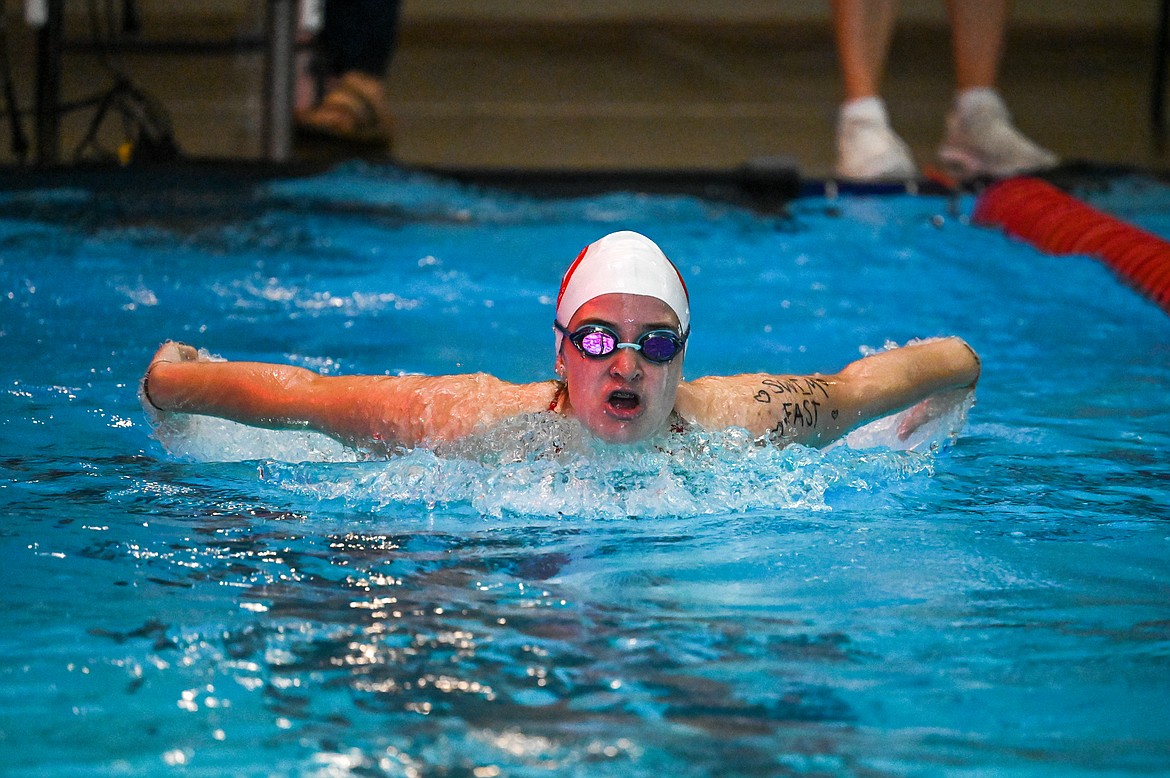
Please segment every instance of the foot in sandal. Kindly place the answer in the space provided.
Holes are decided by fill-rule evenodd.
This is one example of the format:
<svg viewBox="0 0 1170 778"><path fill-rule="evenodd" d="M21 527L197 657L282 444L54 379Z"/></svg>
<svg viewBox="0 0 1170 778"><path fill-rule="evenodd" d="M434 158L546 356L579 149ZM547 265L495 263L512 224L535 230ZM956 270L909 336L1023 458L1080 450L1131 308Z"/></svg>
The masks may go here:
<svg viewBox="0 0 1170 778"><path fill-rule="evenodd" d="M342 76L318 104L295 115L297 129L303 135L321 137L362 145L389 146L392 140L392 121L386 108L381 81L376 77L356 71L350 71Z"/></svg>

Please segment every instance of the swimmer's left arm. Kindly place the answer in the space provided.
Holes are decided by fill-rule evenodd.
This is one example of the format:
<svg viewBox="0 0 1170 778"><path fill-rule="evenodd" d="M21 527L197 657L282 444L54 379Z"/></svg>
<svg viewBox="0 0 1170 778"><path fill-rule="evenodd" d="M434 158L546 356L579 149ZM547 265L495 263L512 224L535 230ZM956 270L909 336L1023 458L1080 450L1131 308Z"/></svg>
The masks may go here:
<svg viewBox="0 0 1170 778"><path fill-rule="evenodd" d="M871 421L922 404L927 404L958 391L967 392L975 388L981 373L980 359L972 347L960 338L951 337L928 340L878 353L853 362L838 374L842 391L841 426L825 443ZM925 413L914 423L922 423L931 414ZM899 433L904 437L911 431L904 427Z"/></svg>
<svg viewBox="0 0 1170 778"><path fill-rule="evenodd" d="M942 392L974 386L981 370L976 353L958 337L926 341L872 355L851 363L835 375L810 375L802 376L759 374L700 379L680 387L676 408L683 417L708 428L741 426L758 435L769 435L779 442L823 446L867 422L903 410Z"/></svg>

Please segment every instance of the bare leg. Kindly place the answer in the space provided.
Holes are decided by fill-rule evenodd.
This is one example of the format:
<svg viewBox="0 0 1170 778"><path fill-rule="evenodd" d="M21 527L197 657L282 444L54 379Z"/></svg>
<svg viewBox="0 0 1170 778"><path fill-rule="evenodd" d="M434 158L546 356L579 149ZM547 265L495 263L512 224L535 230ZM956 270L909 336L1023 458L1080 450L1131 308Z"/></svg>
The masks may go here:
<svg viewBox="0 0 1170 778"><path fill-rule="evenodd" d="M1009 0L949 0L948 7L952 32L952 40L957 92L980 87L995 88L1003 52L1004 35L1009 9Z"/></svg>
<svg viewBox="0 0 1170 778"><path fill-rule="evenodd" d="M846 102L861 98L879 95L896 13L896 0L832 0L832 14L839 62L841 68Z"/></svg>
<svg viewBox="0 0 1170 778"><path fill-rule="evenodd" d="M836 135L837 157L835 172L841 178L858 181L901 180L914 177L917 173L909 148L891 127L885 105L880 95L897 7L896 0L832 0L833 22L845 96L838 114Z"/></svg>
<svg viewBox="0 0 1170 778"><path fill-rule="evenodd" d="M1059 163L1056 155L1032 142L1016 128L1008 110L996 88L999 68L1004 48L1004 36L1010 0L948 0L952 31L956 81L956 92L953 107L947 118L947 131L938 154L944 165L960 178L1003 177L1050 168Z"/></svg>

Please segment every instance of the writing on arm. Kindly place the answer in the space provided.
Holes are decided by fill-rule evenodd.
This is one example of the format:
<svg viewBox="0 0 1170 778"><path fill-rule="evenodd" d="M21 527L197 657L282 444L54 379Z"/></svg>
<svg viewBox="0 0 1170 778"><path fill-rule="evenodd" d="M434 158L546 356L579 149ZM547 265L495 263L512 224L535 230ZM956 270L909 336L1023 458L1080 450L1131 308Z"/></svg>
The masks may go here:
<svg viewBox="0 0 1170 778"><path fill-rule="evenodd" d="M840 410L833 401L832 382L827 378L819 376L771 376L761 379L753 397L755 403L769 407L764 410L765 417L772 420L768 433L778 441L791 442L820 437L820 433L828 426L835 427L840 415Z"/></svg>
<svg viewBox="0 0 1170 778"><path fill-rule="evenodd" d="M902 410L947 390L973 387L979 375L978 358L966 343L954 337L908 345L856 360L834 375L790 375L748 374L725 377L706 377L681 385L675 408L684 418L710 429L738 426L780 445L799 443L816 446L826 445L857 427L881 417Z"/></svg>
<svg viewBox="0 0 1170 778"><path fill-rule="evenodd" d="M836 435L845 417L839 400L840 390L834 377L817 375L795 376L758 373L719 377L709 376L681 384L675 408L683 418L708 429L743 428L752 434L782 445L798 442L816 446L828 442Z"/></svg>

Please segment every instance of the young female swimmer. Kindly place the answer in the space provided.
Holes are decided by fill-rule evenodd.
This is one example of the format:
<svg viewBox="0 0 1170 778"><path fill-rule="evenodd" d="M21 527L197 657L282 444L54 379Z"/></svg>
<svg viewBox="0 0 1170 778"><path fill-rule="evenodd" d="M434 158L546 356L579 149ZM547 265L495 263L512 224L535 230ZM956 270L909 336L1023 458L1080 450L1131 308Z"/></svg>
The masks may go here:
<svg viewBox="0 0 1170 778"><path fill-rule="evenodd" d="M430 376L325 376L294 366L249 362L207 361L191 346L168 341L155 354L140 385L145 409L210 415L269 429L313 429L360 449L379 452L449 444L514 416L545 411L575 418L596 437L609 443L630 443L691 425L707 429L739 427L783 445L794 443L823 446L870 421L920 404L901 431L904 436L930 417L931 401L953 391L973 389L981 371L978 356L958 337L932 340L864 357L832 375L777 375L760 373L681 380L690 323L689 295L679 272L654 242L639 234L623 230L606 236L585 248L563 276L554 319L557 380L515 385L486 374Z"/></svg>

